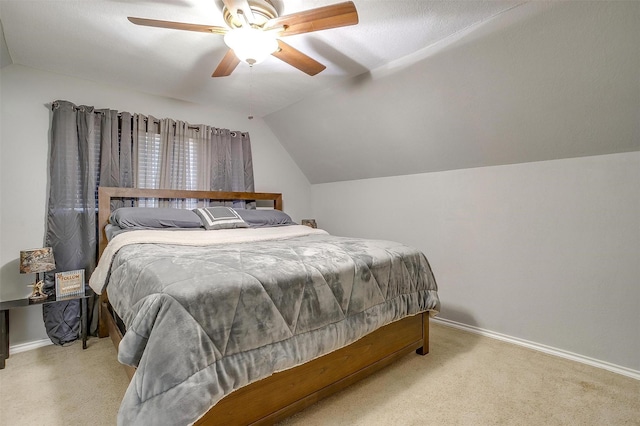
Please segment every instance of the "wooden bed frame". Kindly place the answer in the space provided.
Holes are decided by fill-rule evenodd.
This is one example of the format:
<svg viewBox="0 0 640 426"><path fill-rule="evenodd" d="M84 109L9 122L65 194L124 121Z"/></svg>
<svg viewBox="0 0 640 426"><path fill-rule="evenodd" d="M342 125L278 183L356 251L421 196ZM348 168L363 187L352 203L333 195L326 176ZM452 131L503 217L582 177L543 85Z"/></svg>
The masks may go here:
<svg viewBox="0 0 640 426"><path fill-rule="evenodd" d="M346 347L291 369L283 371L239 389L228 395L215 405L194 424L199 425L270 425L291 415L383 368L397 359L413 351L424 356L429 352L429 312L413 315L383 327ZM110 213L111 199L157 198L162 199L183 199L190 198L214 200L251 200L272 201L275 209L282 210L282 195L277 193L214 192L204 191L164 190L99 187L99 256L107 245L105 229ZM99 337L110 336L117 350L122 334L108 302L107 292L103 291L99 305ZM124 366L130 380L135 372L133 367Z"/></svg>

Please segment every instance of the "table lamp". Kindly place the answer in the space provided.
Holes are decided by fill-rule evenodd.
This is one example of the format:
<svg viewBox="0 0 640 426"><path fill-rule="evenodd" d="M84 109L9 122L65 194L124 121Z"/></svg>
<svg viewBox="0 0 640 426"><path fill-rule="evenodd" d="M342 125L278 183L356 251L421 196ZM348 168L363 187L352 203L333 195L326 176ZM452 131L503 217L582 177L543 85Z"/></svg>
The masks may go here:
<svg viewBox="0 0 640 426"><path fill-rule="evenodd" d="M52 248L50 247L34 249L20 251L20 274L32 273L36 273L36 279L33 285L33 289L29 299L35 301L45 300L48 296L43 290L44 281L39 279L39 273L54 270L56 267Z"/></svg>

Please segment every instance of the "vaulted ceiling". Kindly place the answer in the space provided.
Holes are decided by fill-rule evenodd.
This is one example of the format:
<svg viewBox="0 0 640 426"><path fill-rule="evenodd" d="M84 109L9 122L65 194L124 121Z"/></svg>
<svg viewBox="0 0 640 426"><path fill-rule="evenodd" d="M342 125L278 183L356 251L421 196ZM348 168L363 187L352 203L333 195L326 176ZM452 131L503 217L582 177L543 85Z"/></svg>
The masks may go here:
<svg viewBox="0 0 640 426"><path fill-rule="evenodd" d="M640 2L529 2L426 49L354 78L267 116L266 121L312 183L318 183L560 159L640 150Z"/></svg>
<svg viewBox="0 0 640 426"><path fill-rule="evenodd" d="M263 118L312 183L397 175L640 150L640 1L558 1L544 2L500 1L354 0L359 16L358 25L287 37L286 42L327 66L326 70L312 77L272 57L252 68L242 63L229 77L211 78L211 74L227 50L220 35L137 26L127 21L128 16L223 26L222 0L0 0L0 17L8 49L2 48L2 65L6 65L8 52L12 63L199 104L221 106ZM271 0L281 15L333 4L342 0Z"/></svg>

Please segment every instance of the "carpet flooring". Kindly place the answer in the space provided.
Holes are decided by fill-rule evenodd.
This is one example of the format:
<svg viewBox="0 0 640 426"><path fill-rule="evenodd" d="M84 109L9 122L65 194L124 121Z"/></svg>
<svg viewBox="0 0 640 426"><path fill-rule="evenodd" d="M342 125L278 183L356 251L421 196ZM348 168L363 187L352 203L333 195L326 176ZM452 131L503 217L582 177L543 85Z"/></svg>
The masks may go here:
<svg viewBox="0 0 640 426"><path fill-rule="evenodd" d="M281 422L280 426L387 425L640 425L640 381L600 369L441 325L431 323L431 353L424 358L411 353L385 369ZM116 359L116 353L109 339L90 338L87 349L83 351L80 342L67 347L48 346L13 355L8 359L6 368L0 371L0 425L65 425L114 425L119 404L128 383L126 375Z"/></svg>

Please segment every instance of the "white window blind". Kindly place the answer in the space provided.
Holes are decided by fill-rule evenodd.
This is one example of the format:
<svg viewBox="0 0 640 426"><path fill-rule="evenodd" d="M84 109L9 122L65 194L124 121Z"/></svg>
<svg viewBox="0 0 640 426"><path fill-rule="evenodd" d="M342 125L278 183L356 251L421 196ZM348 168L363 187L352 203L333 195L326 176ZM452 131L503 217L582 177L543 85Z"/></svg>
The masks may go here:
<svg viewBox="0 0 640 426"><path fill-rule="evenodd" d="M138 151L137 180L139 188L160 188L163 153L167 148L163 146L160 134L150 132L138 133ZM195 190L203 188L198 188L198 176L199 170L198 163L198 142L193 138L188 138L182 143L169 142L172 157L173 161L169 168L172 187L179 189ZM194 199L186 200L171 200L167 205L183 208L198 208L198 200ZM139 206L148 207L156 207L167 204L155 199L139 200Z"/></svg>

